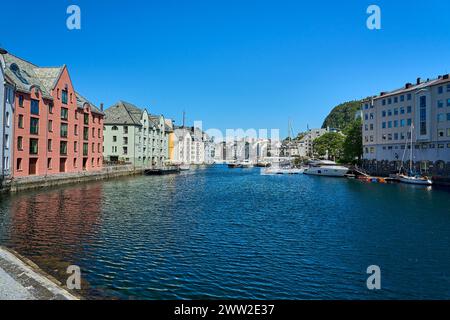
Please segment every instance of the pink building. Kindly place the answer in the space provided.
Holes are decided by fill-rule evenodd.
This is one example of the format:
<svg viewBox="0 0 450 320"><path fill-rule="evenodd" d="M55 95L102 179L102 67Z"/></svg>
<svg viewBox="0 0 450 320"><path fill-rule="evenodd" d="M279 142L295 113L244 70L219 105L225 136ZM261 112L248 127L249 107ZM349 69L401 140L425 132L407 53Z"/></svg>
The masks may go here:
<svg viewBox="0 0 450 320"><path fill-rule="evenodd" d="M40 67L7 53L5 57L6 66L4 71L14 82L16 86L16 108L14 116L14 135L13 168L12 173L13 177L20 177L32 175L47 175L68 172L94 171L102 169L102 160L103 112L97 108L83 97L76 93L66 66L45 68Z"/></svg>

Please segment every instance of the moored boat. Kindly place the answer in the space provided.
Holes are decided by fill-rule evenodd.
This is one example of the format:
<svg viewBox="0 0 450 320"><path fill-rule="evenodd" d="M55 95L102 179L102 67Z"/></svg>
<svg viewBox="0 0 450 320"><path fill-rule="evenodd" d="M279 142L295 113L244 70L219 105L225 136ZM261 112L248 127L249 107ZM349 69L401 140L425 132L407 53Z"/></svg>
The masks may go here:
<svg viewBox="0 0 450 320"><path fill-rule="evenodd" d="M314 161L310 163L310 167L303 172L308 175L322 176L333 177L345 177L349 171L349 168L342 166L337 165L334 161L323 160L319 161Z"/></svg>

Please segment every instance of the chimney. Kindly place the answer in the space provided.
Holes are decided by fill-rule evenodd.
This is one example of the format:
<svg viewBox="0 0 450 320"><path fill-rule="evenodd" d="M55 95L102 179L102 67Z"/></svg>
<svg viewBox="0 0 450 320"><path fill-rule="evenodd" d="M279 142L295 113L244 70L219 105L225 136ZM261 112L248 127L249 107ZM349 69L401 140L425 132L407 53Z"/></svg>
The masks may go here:
<svg viewBox="0 0 450 320"><path fill-rule="evenodd" d="M450 75L448 74L447 74L443 76L443 79L448 80Z"/></svg>
<svg viewBox="0 0 450 320"><path fill-rule="evenodd" d="M4 49L0 47L0 54L7 54L8 53L7 50Z"/></svg>
<svg viewBox="0 0 450 320"><path fill-rule="evenodd" d="M441 75L440 75L438 76L438 80L440 80L444 77Z"/></svg>
<svg viewBox="0 0 450 320"><path fill-rule="evenodd" d="M104 105L102 102L100 105L100 109L103 113L104 109Z"/></svg>
<svg viewBox="0 0 450 320"><path fill-rule="evenodd" d="M417 85L420 85L421 83L421 78L419 78L421 77L417 78Z"/></svg>
<svg viewBox="0 0 450 320"><path fill-rule="evenodd" d="M405 85L405 89L408 89L412 87L412 84L410 83L406 83Z"/></svg>
<svg viewBox="0 0 450 320"><path fill-rule="evenodd" d="M381 91L380 96L382 96L386 95L386 92L382 92Z"/></svg>

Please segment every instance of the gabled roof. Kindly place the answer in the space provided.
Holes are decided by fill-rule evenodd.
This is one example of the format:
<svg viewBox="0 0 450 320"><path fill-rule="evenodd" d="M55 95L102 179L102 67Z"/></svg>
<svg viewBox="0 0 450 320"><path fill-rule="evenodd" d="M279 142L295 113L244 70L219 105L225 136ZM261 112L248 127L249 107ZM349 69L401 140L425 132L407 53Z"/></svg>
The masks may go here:
<svg viewBox="0 0 450 320"><path fill-rule="evenodd" d="M122 101L119 101L104 112L105 116L104 123L112 125L133 125L142 126L141 122L142 116L144 111L136 106L130 103Z"/></svg>
<svg viewBox="0 0 450 320"><path fill-rule="evenodd" d="M33 87L38 87L42 92L43 97L52 100L51 91L54 87L57 80L65 67L65 66L58 67L44 68L39 67L23 59L17 57L9 53L3 55L5 62L5 73L8 77L16 86L17 90L26 92L30 92Z"/></svg>
<svg viewBox="0 0 450 320"><path fill-rule="evenodd" d="M84 106L86 103L89 104L90 108L91 108L91 112L101 115L105 115L105 113L103 112L92 103L82 96L77 92L75 92L76 94L77 103L77 107L81 109L84 109Z"/></svg>

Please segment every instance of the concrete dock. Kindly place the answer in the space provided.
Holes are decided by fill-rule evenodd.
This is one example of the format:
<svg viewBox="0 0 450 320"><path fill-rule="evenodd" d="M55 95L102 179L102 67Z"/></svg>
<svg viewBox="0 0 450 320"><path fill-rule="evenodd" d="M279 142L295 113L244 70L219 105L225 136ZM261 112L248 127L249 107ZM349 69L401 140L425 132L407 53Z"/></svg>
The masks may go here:
<svg viewBox="0 0 450 320"><path fill-rule="evenodd" d="M30 261L22 257L13 251L0 247L0 300L79 300L79 298L65 290L57 281L46 274Z"/></svg>

